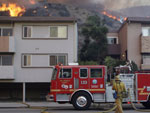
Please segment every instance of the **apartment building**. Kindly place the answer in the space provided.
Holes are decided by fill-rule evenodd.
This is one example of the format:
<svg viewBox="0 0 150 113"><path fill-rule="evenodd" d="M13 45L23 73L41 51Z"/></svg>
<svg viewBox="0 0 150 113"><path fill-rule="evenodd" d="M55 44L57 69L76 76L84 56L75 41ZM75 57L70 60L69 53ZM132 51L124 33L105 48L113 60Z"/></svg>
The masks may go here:
<svg viewBox="0 0 150 113"><path fill-rule="evenodd" d="M142 70L150 70L150 19L146 17L129 17L124 23L121 27L117 33L116 31L116 35L118 35L118 43L120 46L120 58L126 60L131 60L135 62L141 71ZM109 32L110 36L114 36L110 33Z"/></svg>
<svg viewBox="0 0 150 113"><path fill-rule="evenodd" d="M11 99L16 100L35 100L40 98L44 100L45 96L49 89L53 66L59 64L57 63L61 63L66 66L68 63L72 63L77 62L78 37L77 30L77 23L75 19L70 17L57 18L51 17L1 17L0 20L0 89L1 91L0 96L0 100L7 100Z"/></svg>

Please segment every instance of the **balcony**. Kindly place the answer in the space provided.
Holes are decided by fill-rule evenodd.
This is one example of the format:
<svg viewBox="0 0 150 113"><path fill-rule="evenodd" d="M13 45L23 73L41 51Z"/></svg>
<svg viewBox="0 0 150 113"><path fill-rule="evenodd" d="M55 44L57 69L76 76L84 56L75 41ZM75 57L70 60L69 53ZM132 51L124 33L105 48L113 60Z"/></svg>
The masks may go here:
<svg viewBox="0 0 150 113"><path fill-rule="evenodd" d="M120 55L120 44L108 44L108 55Z"/></svg>
<svg viewBox="0 0 150 113"><path fill-rule="evenodd" d="M13 52L14 54L15 50L15 46L14 37L10 36L1 36L0 39L0 52Z"/></svg>
<svg viewBox="0 0 150 113"><path fill-rule="evenodd" d="M14 79L14 66L0 66L0 79L6 79L4 80L11 79L9 80Z"/></svg>
<svg viewBox="0 0 150 113"><path fill-rule="evenodd" d="M150 53L150 36L141 36L141 53Z"/></svg>

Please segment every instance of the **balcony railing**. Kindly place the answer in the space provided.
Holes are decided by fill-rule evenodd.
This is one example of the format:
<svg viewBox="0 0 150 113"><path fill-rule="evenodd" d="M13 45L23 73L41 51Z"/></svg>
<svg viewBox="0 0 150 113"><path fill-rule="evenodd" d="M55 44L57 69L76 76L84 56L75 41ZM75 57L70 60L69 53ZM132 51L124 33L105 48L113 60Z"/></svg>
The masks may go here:
<svg viewBox="0 0 150 113"><path fill-rule="evenodd" d="M7 79L5 80L10 79L14 79L14 66L0 66L0 79Z"/></svg>
<svg viewBox="0 0 150 113"><path fill-rule="evenodd" d="M108 55L120 55L120 44L108 44Z"/></svg>
<svg viewBox="0 0 150 113"><path fill-rule="evenodd" d="M14 37L10 36L0 36L0 52L15 52L15 44Z"/></svg>
<svg viewBox="0 0 150 113"><path fill-rule="evenodd" d="M150 53L150 36L141 36L141 53Z"/></svg>

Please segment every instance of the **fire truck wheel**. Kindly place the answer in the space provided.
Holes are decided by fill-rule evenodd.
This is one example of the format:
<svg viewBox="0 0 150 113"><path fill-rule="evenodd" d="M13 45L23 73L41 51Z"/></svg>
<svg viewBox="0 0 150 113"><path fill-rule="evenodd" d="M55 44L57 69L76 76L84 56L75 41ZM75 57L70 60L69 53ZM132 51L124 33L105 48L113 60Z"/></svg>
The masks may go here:
<svg viewBox="0 0 150 113"><path fill-rule="evenodd" d="M91 99L90 95L84 92L79 92L75 94L72 98L72 103L75 108L79 110L85 110L89 108L91 104Z"/></svg>
<svg viewBox="0 0 150 113"><path fill-rule="evenodd" d="M144 102L142 103L145 108L150 108L150 101L146 101L148 102Z"/></svg>

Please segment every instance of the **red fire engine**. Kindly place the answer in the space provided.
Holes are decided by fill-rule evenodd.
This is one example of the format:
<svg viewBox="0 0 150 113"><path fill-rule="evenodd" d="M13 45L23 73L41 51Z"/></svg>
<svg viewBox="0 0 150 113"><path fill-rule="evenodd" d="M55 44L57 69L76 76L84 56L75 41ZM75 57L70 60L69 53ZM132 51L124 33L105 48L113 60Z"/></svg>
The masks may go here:
<svg viewBox="0 0 150 113"><path fill-rule="evenodd" d="M109 102L113 102L116 100L114 100L112 95L113 91L111 85L107 84L106 79L107 81L107 67L103 65L88 65L82 66L76 65L62 66L56 65L53 71L51 82L50 92L47 96L47 100L56 102L61 103L71 103L77 109L88 109L93 101L93 103ZM126 74L121 74L120 72L120 77L123 82L125 83L126 87L130 89L131 91L131 98L133 102L142 102L145 107L150 107L150 95L149 97L150 91L150 73L146 73ZM123 102L127 102L131 100L128 98L123 100Z"/></svg>

